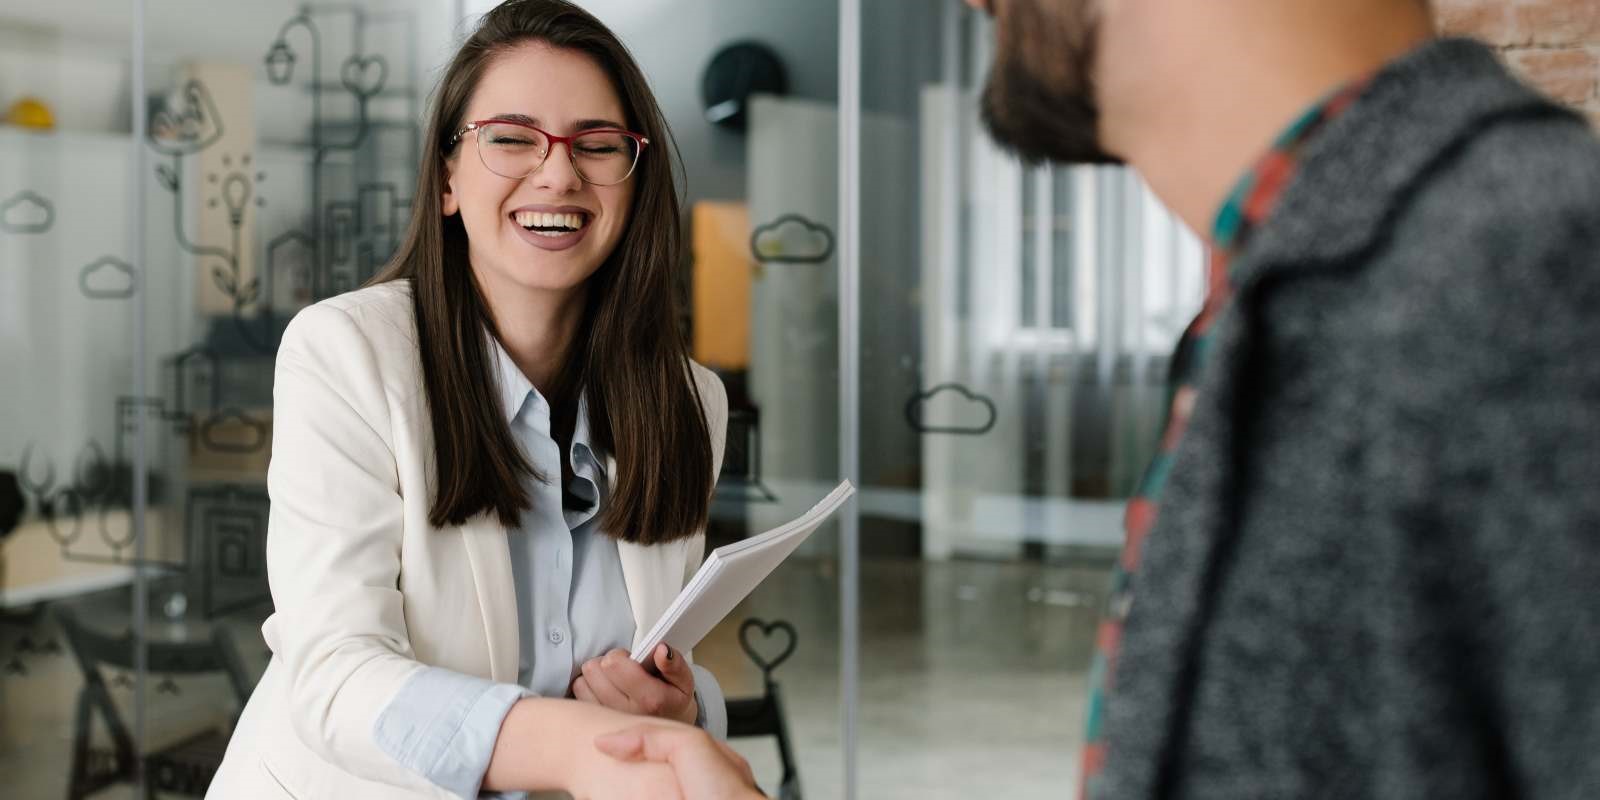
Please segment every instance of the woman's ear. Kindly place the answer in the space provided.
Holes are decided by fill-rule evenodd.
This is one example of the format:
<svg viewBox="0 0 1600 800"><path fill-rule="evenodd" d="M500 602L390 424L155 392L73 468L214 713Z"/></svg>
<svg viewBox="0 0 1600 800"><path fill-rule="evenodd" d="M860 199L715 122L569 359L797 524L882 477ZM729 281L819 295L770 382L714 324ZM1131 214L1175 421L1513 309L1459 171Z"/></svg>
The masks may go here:
<svg viewBox="0 0 1600 800"><path fill-rule="evenodd" d="M447 217L456 215L460 211L459 202L454 187L454 163L452 159L445 162L446 172L445 188L441 198L441 207L443 215Z"/></svg>

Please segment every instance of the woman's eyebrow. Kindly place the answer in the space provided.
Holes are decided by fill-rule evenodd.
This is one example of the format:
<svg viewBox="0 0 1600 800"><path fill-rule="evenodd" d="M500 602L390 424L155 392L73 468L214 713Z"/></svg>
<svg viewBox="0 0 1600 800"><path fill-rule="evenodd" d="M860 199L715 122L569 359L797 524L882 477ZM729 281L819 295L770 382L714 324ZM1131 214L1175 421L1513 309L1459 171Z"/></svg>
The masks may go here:
<svg viewBox="0 0 1600 800"><path fill-rule="evenodd" d="M625 129L626 126L612 120L602 119L584 119L575 123L573 127L574 131L585 131L599 129ZM518 123L542 128L542 123L536 118L518 113L505 113L495 115L490 119Z"/></svg>
<svg viewBox="0 0 1600 800"><path fill-rule="evenodd" d="M624 129L627 127L619 123L614 121L602 119L589 119L577 121L574 126L575 131L585 131L599 129Z"/></svg>
<svg viewBox="0 0 1600 800"><path fill-rule="evenodd" d="M518 123L538 127L540 123L537 119L523 114L513 113L497 114L490 118L492 120Z"/></svg>

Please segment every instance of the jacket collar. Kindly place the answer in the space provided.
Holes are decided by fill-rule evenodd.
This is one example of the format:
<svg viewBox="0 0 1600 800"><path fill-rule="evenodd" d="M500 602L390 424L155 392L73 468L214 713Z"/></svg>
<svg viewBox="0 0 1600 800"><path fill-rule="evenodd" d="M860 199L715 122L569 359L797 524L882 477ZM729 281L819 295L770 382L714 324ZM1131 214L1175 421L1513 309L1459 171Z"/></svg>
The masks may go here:
<svg viewBox="0 0 1600 800"><path fill-rule="evenodd" d="M1532 114L1571 114L1512 78L1488 47L1468 39L1439 39L1425 45L1380 70L1357 103L1333 122L1307 146L1298 174L1285 191L1272 217L1259 229L1233 269L1240 286L1279 273L1335 265L1372 246L1383 234L1386 222L1408 195L1408 190L1437 163L1472 134L1500 118Z"/></svg>

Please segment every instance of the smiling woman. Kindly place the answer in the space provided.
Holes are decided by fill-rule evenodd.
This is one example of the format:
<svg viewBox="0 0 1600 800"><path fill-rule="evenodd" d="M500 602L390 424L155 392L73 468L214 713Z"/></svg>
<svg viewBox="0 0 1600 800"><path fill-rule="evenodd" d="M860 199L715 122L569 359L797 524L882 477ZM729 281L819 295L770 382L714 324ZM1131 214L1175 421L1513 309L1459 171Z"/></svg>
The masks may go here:
<svg viewBox="0 0 1600 800"><path fill-rule="evenodd" d="M516 456L511 448L454 446L495 441L493 409L455 407L468 398L431 389L436 374L441 386L460 386L473 375L483 380L481 337L454 326L432 328L475 313L484 315L519 367L556 399L588 388L589 411L598 428L623 465L607 528L665 541L703 526L709 483L707 438L690 383L676 379L687 363L670 282L681 247L671 161L639 157L646 141L665 139L666 125L641 73L609 32L569 27L562 14L545 13L534 32L512 26L488 34L503 10L525 4L509 4L486 17L483 30L461 50L460 85L444 84L429 143L449 132L442 155L425 173L419 198L440 197L443 243L440 262L407 245L381 280L409 278L418 283L417 312L422 338L441 349L424 346L423 361L435 425L459 426L449 445L439 445L440 483L433 523L457 522L489 505L509 524L517 496L514 463L486 465L485 452ZM567 232L527 230L528 217L547 214L579 214L582 224ZM592 137L608 135L634 144L606 159L583 152ZM555 402L553 426L557 442L570 432L576 404ZM633 504L636 486L663 486L655 509ZM477 472L487 467L501 484L492 503L480 500L489 489ZM464 241L470 269L450 267L448 256ZM664 481L643 471L672 465L679 479ZM653 415L658 409L683 425L657 426ZM610 171L595 164L586 175L579 164L610 160ZM548 133L540 124L570 130L570 138ZM556 149L566 149L567 158L547 158Z"/></svg>
<svg viewBox="0 0 1600 800"><path fill-rule="evenodd" d="M624 657L698 567L728 413L719 379L690 361L678 326L672 275L683 255L673 168L663 117L631 55L594 17L563 0L510 0L489 13L446 70L431 113L410 226L396 257L368 287L306 309L283 336L276 377L268 568L277 611L263 628L273 660L241 719L211 793L218 797L477 797L480 791L566 790L583 797L675 797L680 784L665 765L612 761L595 749L596 736L630 726L632 713L659 717L691 737L724 734L727 715L715 677L663 646L648 669Z"/></svg>

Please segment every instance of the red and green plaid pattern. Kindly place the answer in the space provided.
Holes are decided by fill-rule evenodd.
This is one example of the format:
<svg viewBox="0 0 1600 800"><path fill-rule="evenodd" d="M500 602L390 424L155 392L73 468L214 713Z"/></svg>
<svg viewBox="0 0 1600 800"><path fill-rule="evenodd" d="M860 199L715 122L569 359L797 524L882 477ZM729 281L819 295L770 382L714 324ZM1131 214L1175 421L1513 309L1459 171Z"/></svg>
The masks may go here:
<svg viewBox="0 0 1600 800"><path fill-rule="evenodd" d="M1213 226L1208 268L1209 292L1200 313L1184 332L1175 353L1168 379L1168 420L1155 457L1143 475L1124 518L1125 544L1114 573L1107 613L1097 631L1096 654L1090 677L1091 692L1087 724L1087 743L1083 757L1081 797L1092 797L1105 762L1104 722L1106 697L1114 676L1123 626L1132 603L1131 583L1138 566L1143 540L1156 522L1159 501L1195 401L1199 378L1207 360L1213 323L1231 301L1234 289L1229 268L1255 229L1266 220L1293 175L1306 146L1315 133L1354 102L1368 83L1362 80L1339 91L1311 108L1280 136L1269 153L1239 183L1222 208Z"/></svg>

